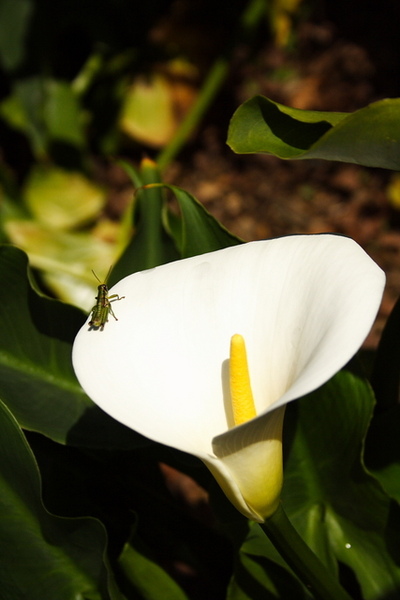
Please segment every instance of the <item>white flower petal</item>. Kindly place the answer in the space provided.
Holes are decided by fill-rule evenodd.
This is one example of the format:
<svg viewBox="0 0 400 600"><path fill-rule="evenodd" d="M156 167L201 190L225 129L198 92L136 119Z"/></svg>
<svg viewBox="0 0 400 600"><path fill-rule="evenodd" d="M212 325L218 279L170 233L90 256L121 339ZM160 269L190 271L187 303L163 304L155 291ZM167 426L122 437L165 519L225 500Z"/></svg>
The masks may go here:
<svg viewBox="0 0 400 600"><path fill-rule="evenodd" d="M328 235L293 236L267 241L253 242L169 264L125 278L109 291L126 298L112 303L118 322L111 317L103 331L90 331L87 322L76 337L73 352L74 367L80 383L91 398L114 418L152 439L193 454L207 461L214 456L212 440L232 427L227 369L230 337L237 332L245 338L254 397L258 414L267 412L315 389L327 380L351 358L367 335L378 309L384 284L383 272L354 241L344 237Z"/></svg>

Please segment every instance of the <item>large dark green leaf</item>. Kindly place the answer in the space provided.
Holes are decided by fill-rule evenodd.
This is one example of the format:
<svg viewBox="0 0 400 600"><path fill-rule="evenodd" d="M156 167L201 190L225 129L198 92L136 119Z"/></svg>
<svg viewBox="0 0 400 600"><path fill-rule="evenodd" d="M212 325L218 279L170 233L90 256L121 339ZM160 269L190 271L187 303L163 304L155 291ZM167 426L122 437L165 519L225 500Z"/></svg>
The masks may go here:
<svg viewBox="0 0 400 600"><path fill-rule="evenodd" d="M400 590L400 553L398 545L400 534L400 521L397 508L392 507L390 499L384 492L376 480L366 472L362 462L363 445L374 404L374 397L368 384L344 370L320 389L288 407L285 428L287 459L285 467L285 482L283 492L283 505L292 522L306 541L328 567L336 571L336 560L354 570L365 600L377 600Z"/></svg>
<svg viewBox="0 0 400 600"><path fill-rule="evenodd" d="M141 438L106 415L85 395L76 378L72 367L71 354L73 339L86 317L79 310L69 305L38 295L32 288L28 279L28 262L25 253L11 246L0 246L0 275L2 294L0 306L0 396L7 405L23 428L39 432L58 442L94 447L105 446L120 447L136 445Z"/></svg>
<svg viewBox="0 0 400 600"><path fill-rule="evenodd" d="M116 588L108 571L104 557L106 541L105 531L100 522L90 518L66 519L49 514L41 502L40 479L34 457L16 421L4 404L0 401L0 512L1 516L0 539L0 575L2 600L84 600L123 600Z"/></svg>
<svg viewBox="0 0 400 600"><path fill-rule="evenodd" d="M400 368L400 301L398 301L391 313L383 331L376 355L371 381L377 400L377 404L367 439L366 448L366 462L367 466L381 482L388 494L400 502L400 406L399 402Z"/></svg>
<svg viewBox="0 0 400 600"><path fill-rule="evenodd" d="M255 153L261 152L275 155L283 159L310 159L315 158L353 163L369 166L398 170L400 166L400 99L387 99L376 102L353 113L324 112L303 110L287 107L262 96L256 96L242 104L232 117L228 135L228 145L237 153Z"/></svg>
<svg viewBox="0 0 400 600"><path fill-rule="evenodd" d="M380 482L387 493L399 503L400 501L400 405L396 404L381 413L378 409L372 422L366 445L366 464L368 468Z"/></svg>
<svg viewBox="0 0 400 600"><path fill-rule="evenodd" d="M371 384L374 390L380 412L395 405L399 405L400 394L400 301L399 299L391 312L384 329L378 347L375 358L371 380Z"/></svg>

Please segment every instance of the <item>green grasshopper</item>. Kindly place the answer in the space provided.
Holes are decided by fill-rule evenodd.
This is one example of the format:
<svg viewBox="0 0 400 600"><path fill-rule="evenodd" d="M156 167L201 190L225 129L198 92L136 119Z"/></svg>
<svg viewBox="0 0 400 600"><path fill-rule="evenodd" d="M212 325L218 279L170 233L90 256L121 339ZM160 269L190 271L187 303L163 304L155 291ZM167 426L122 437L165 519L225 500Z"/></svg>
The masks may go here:
<svg viewBox="0 0 400 600"><path fill-rule="evenodd" d="M116 321L118 320L113 311L111 304L112 301L120 300L126 297L121 297L117 294L114 294L108 297L108 292L107 281L111 272L112 268L111 266L104 282L102 284L93 270L93 274L99 283L98 290L98 294L96 297L96 303L91 310L91 319L89 322L89 327L103 330L105 325L108 321L108 316L110 312Z"/></svg>

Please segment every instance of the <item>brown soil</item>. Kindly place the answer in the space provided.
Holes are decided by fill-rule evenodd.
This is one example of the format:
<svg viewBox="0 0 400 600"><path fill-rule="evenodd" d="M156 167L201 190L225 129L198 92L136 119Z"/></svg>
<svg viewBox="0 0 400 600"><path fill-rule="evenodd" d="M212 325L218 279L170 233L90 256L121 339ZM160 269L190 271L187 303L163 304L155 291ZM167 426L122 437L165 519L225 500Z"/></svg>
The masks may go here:
<svg viewBox="0 0 400 600"><path fill-rule="evenodd" d="M249 64L245 59L228 82L211 116L206 119L195 146L182 154L167 171L167 178L193 194L231 231L247 241L297 233L337 232L352 237L370 254L387 273L387 286L377 322L366 342L367 347L375 347L385 321L400 293L400 214L389 201L388 186L394 176L393 172L347 164L318 161L283 161L268 155L236 156L225 144L227 127L226 112L226 98L230 92L229 105L237 106L251 95L259 93L296 108L350 112L384 96L379 94L375 80L376 68L364 46L339 38L332 23L316 24L306 23L299 28L297 52L278 49L271 44L260 50L256 58ZM218 123L218 110L222 116Z"/></svg>

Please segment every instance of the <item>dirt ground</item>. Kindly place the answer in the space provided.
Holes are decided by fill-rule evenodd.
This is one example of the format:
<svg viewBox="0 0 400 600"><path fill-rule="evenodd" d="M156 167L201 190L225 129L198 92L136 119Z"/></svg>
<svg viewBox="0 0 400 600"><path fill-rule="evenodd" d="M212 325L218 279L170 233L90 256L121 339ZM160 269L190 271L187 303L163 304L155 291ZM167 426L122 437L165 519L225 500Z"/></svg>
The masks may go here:
<svg viewBox="0 0 400 600"><path fill-rule="evenodd" d="M225 145L228 118L239 104L249 97L249 88L286 105L306 109L351 112L381 98L396 95L394 77L382 76L381 55L376 56L366 42L358 43L345 37L333 21L324 20L320 22L305 22L299 27L296 51L276 48L269 42L261 48L251 62L240 61L219 97L211 114L205 119L198 137L200 141L179 156L166 172L166 178L192 193L230 230L247 241L298 233L336 232L352 237L374 258L387 274L387 285L381 309L374 328L366 342L367 347L375 347L387 317L400 294L400 208L395 205L396 174L389 171L361 167L354 165L321 161L283 161L268 155L237 156ZM393 62L388 65L386 71L392 74L397 57L393 55Z"/></svg>

